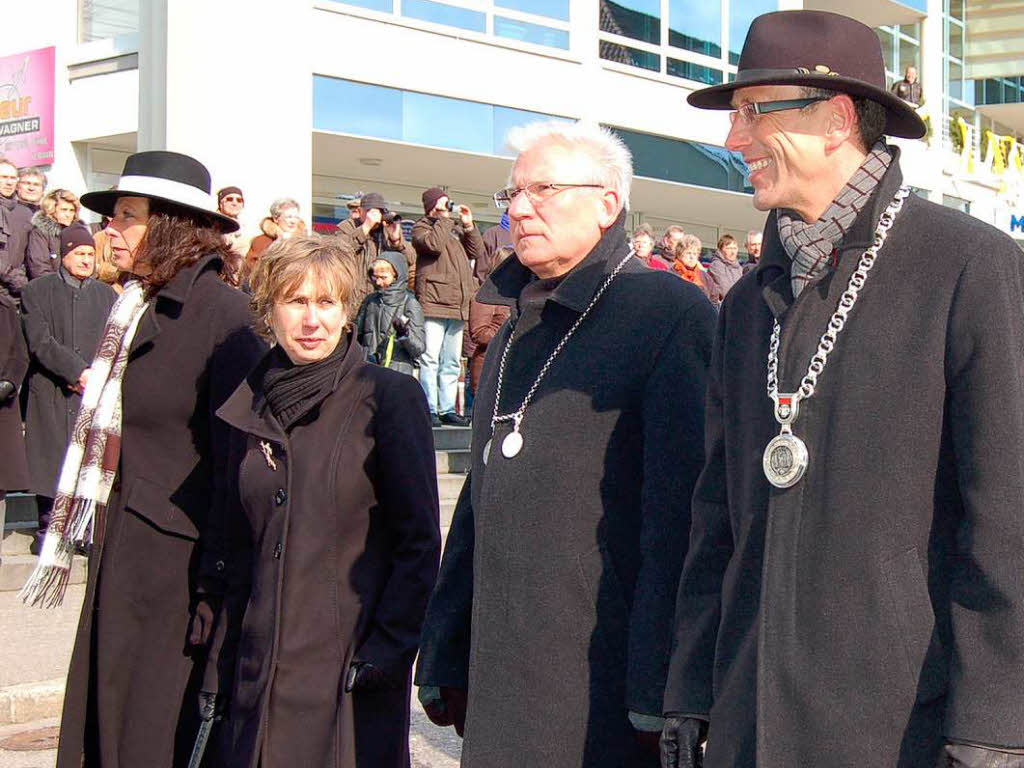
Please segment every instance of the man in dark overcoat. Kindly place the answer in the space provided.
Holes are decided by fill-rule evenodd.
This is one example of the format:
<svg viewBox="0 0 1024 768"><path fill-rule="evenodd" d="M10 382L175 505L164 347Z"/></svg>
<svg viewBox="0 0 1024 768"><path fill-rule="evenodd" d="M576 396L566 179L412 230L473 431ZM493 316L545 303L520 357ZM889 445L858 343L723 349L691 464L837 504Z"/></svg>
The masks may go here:
<svg viewBox="0 0 1024 768"><path fill-rule="evenodd" d="M1019 251L1006 236L977 220L902 190L898 150L883 143L882 133L918 139L925 129L910 107L886 91L879 42L871 29L845 17L817 11L785 11L757 17L748 33L735 83L694 92L688 99L698 107L734 110L726 147L744 155L757 209L769 211L759 266L735 285L722 306L709 377L705 466L695 492L689 551L680 584L676 640L665 700L665 767L697 765L700 739L707 732L705 768L1024 766L1024 616L1021 543L1024 538L1024 292Z"/></svg>
<svg viewBox="0 0 1024 768"><path fill-rule="evenodd" d="M44 275L30 282L22 291L22 318L31 359L28 377L28 400L26 412L26 446L31 476L30 491L36 495L39 523L33 550L38 551L45 534L64 454L70 439L90 366L111 308L118 296L111 287L95 279L95 249L92 235L84 225L73 225L61 231L59 248L61 261L57 272Z"/></svg>
<svg viewBox="0 0 1024 768"><path fill-rule="evenodd" d="M509 137L519 152L511 177L513 188L498 193L495 200L508 203L515 254L494 270L477 297L481 302L508 305L512 316L492 341L475 400L471 471L458 504L424 627L417 680L429 716L464 733L462 768L613 768L657 765L657 744L677 582L685 553L691 491L702 463L703 399L715 312L697 288L647 268L631 252L624 227L632 170L630 154L617 138L598 126L534 124ZM651 315L673 318L670 330L646 322Z"/></svg>
<svg viewBox="0 0 1024 768"><path fill-rule="evenodd" d="M24 442L18 394L29 365L28 355L14 300L0 293L0 458L0 504L3 504L7 492L27 489L29 482L29 475Z"/></svg>

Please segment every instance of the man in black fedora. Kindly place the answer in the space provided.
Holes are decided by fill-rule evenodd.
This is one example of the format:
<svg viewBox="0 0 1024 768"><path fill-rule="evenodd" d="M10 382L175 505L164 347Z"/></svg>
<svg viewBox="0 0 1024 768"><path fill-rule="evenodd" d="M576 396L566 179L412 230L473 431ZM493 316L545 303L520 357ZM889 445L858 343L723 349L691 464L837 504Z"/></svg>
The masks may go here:
<svg viewBox="0 0 1024 768"><path fill-rule="evenodd" d="M732 110L727 146L747 161L756 209L769 211L759 266L735 285L722 306L709 377L705 467L695 490L689 548L678 595L677 631L665 698L663 767L700 765L700 745L706 735L705 768L1024 766L1024 580L1021 547L1024 537L1024 298L1019 251L1007 237L980 221L923 200L902 186L898 150L883 143L883 134L917 139L925 128L910 106L886 90L879 42L872 29L842 16L816 11L784 11L759 16L748 31L735 82L693 92L688 102L702 108Z"/></svg>

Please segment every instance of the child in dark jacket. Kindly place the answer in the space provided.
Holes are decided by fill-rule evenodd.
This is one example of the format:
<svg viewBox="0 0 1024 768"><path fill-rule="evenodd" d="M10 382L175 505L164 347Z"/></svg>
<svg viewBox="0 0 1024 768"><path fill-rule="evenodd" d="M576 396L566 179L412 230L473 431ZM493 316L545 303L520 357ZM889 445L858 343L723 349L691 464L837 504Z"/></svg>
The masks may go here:
<svg viewBox="0 0 1024 768"><path fill-rule="evenodd" d="M369 361L410 375L414 375L414 365L425 348L424 314L421 306L407 286L407 268L404 254L394 251L385 251L370 265L369 276L376 289L363 303L356 318L356 331L359 342L366 350Z"/></svg>

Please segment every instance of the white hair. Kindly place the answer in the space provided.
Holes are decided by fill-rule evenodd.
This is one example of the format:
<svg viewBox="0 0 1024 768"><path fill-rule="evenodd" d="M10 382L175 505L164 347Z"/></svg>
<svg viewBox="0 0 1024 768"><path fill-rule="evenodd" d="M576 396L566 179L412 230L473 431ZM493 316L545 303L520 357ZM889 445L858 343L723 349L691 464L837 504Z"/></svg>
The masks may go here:
<svg viewBox="0 0 1024 768"><path fill-rule="evenodd" d="M275 219L279 217L284 211L290 208L294 208L298 211L300 207L299 203L294 199L287 197L283 197L274 200L270 207L270 216Z"/></svg>
<svg viewBox="0 0 1024 768"><path fill-rule="evenodd" d="M594 173L593 178L579 181L591 181L612 189L616 192L624 209L628 209L630 192L633 175L632 155L621 138L609 129L595 123L581 121L574 123L562 121L533 122L512 128L507 134L506 143L518 156L542 144L558 144L585 152L593 161ZM561 182L561 178L546 181Z"/></svg>

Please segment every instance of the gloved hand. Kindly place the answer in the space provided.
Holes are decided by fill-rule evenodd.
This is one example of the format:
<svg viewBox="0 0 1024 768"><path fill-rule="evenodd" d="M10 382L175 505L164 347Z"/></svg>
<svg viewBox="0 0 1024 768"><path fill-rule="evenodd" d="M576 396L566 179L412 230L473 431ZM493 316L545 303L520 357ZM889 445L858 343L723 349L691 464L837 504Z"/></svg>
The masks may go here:
<svg viewBox="0 0 1024 768"><path fill-rule="evenodd" d="M454 725L457 734L462 738L464 729L468 697L466 690L440 687L441 700L424 704L424 710L430 720L436 725L443 727Z"/></svg>
<svg viewBox="0 0 1024 768"><path fill-rule="evenodd" d="M707 739L708 722L701 719L670 714L666 718L665 726L660 739L662 768L703 768L703 756L700 745Z"/></svg>
<svg viewBox="0 0 1024 768"><path fill-rule="evenodd" d="M392 319L392 326L398 336L404 336L407 332L409 324L409 317L398 315Z"/></svg>
<svg viewBox="0 0 1024 768"><path fill-rule="evenodd" d="M13 382L6 380L0 380L0 404L5 403L14 397L17 389Z"/></svg>
<svg viewBox="0 0 1024 768"><path fill-rule="evenodd" d="M406 675L400 674L396 671L375 665L369 662L354 661L350 664L345 683L345 692L367 692L403 688L406 684Z"/></svg>

